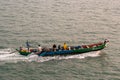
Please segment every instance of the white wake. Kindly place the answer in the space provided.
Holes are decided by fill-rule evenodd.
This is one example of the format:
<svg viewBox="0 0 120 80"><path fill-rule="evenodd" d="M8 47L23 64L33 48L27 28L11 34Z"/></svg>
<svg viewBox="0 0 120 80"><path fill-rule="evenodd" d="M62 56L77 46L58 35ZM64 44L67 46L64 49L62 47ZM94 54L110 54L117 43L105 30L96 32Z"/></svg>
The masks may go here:
<svg viewBox="0 0 120 80"><path fill-rule="evenodd" d="M82 54L71 55L65 56L52 56L54 57L49 56L45 57L41 57L37 55L33 54L31 54L27 56L20 55L18 52L14 52L13 49L0 49L0 61L5 62L16 62L14 63L22 61L29 62L35 61L36 62L42 62L46 61L55 60L70 59L75 59L73 58L79 59L83 59L87 57L96 57L100 56L100 51L96 51ZM13 52L15 53L12 53Z"/></svg>

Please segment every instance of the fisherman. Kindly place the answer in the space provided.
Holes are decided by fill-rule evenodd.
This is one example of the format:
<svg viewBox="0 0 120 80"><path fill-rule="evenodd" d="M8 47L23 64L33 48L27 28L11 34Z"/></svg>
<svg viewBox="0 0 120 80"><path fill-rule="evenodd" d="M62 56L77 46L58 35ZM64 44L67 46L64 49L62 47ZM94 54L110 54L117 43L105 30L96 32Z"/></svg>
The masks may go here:
<svg viewBox="0 0 120 80"><path fill-rule="evenodd" d="M58 50L61 50L61 45L58 45Z"/></svg>
<svg viewBox="0 0 120 80"><path fill-rule="evenodd" d="M21 47L19 47L19 51L23 52L27 52L29 51L25 48Z"/></svg>
<svg viewBox="0 0 120 80"><path fill-rule="evenodd" d="M21 47L19 47L19 51L22 51L24 49Z"/></svg>
<svg viewBox="0 0 120 80"><path fill-rule="evenodd" d="M39 44L38 46L38 52L41 52L42 50L42 48Z"/></svg>
<svg viewBox="0 0 120 80"><path fill-rule="evenodd" d="M54 43L53 47L53 51L56 51L56 45Z"/></svg>
<svg viewBox="0 0 120 80"><path fill-rule="evenodd" d="M67 50L67 45L68 44L64 43L63 48L65 50Z"/></svg>
<svg viewBox="0 0 120 80"><path fill-rule="evenodd" d="M71 47L69 45L68 50L71 50Z"/></svg>
<svg viewBox="0 0 120 80"><path fill-rule="evenodd" d="M25 51L30 52L30 45L27 39L26 44L27 50Z"/></svg>
<svg viewBox="0 0 120 80"><path fill-rule="evenodd" d="M27 52L29 51L25 48L21 48L21 52Z"/></svg>

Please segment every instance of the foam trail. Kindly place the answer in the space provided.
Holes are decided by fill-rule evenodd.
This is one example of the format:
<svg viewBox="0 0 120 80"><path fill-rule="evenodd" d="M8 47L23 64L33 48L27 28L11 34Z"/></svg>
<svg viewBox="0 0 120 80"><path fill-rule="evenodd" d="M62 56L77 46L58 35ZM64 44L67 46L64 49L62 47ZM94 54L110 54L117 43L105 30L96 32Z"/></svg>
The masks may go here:
<svg viewBox="0 0 120 80"><path fill-rule="evenodd" d="M76 58L77 59L83 59L87 57L96 57L100 56L100 51L94 51L96 52L92 52L81 54L72 55L66 56L60 56L46 57L41 57L37 59L37 62L42 62L52 60L57 60L68 59L72 59Z"/></svg>
<svg viewBox="0 0 120 80"><path fill-rule="evenodd" d="M12 49L8 48L6 49L0 49L0 55L3 54L9 54L11 51L12 53Z"/></svg>
<svg viewBox="0 0 120 80"><path fill-rule="evenodd" d="M24 57L20 55L19 54L14 52L14 53L10 54L11 52L13 52L13 49L8 48L8 49L0 49L0 61L4 61L4 62L15 62L15 61L22 61L22 60L26 60L26 57ZM15 50L14 51L15 51Z"/></svg>
<svg viewBox="0 0 120 80"><path fill-rule="evenodd" d="M43 62L52 60L56 60L69 59L75 59L73 58L79 59L83 59L87 57L95 57L100 56L100 51L96 51L82 54L71 55L65 56L55 56L51 57L53 56L41 57L34 54L31 54L27 56L23 56L21 55L17 52L10 54L8 53L12 52L12 49L1 49L0 52L0 61L9 62L14 62L23 61L27 62L25 61L30 62L34 61L37 62Z"/></svg>

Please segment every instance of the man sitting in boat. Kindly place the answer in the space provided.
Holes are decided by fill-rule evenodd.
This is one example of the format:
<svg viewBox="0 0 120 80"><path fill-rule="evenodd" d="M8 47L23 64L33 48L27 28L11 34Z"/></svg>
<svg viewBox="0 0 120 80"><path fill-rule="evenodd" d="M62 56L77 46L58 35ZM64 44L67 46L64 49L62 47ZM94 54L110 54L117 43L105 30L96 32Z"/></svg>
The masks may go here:
<svg viewBox="0 0 120 80"><path fill-rule="evenodd" d="M42 50L42 48L39 44L38 46L38 52L41 52Z"/></svg>
<svg viewBox="0 0 120 80"><path fill-rule="evenodd" d="M20 47L20 51L23 52L28 52L28 50L26 48Z"/></svg>
<svg viewBox="0 0 120 80"><path fill-rule="evenodd" d="M63 48L65 50L67 50L67 45L68 44L64 43Z"/></svg>
<svg viewBox="0 0 120 80"><path fill-rule="evenodd" d="M22 47L21 48L20 46L19 51L22 51Z"/></svg>
<svg viewBox="0 0 120 80"><path fill-rule="evenodd" d="M56 45L54 43L53 47L53 51L56 51Z"/></svg>
<svg viewBox="0 0 120 80"><path fill-rule="evenodd" d="M58 51L62 50L61 49L61 45L58 45Z"/></svg>

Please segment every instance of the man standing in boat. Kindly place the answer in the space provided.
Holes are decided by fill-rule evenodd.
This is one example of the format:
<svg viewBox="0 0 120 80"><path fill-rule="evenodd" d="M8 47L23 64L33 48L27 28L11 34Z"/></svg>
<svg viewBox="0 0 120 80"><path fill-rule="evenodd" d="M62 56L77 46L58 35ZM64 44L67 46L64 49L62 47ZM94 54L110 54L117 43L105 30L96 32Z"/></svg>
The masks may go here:
<svg viewBox="0 0 120 80"><path fill-rule="evenodd" d="M26 43L27 51L30 52L30 45L28 41L28 39Z"/></svg>

